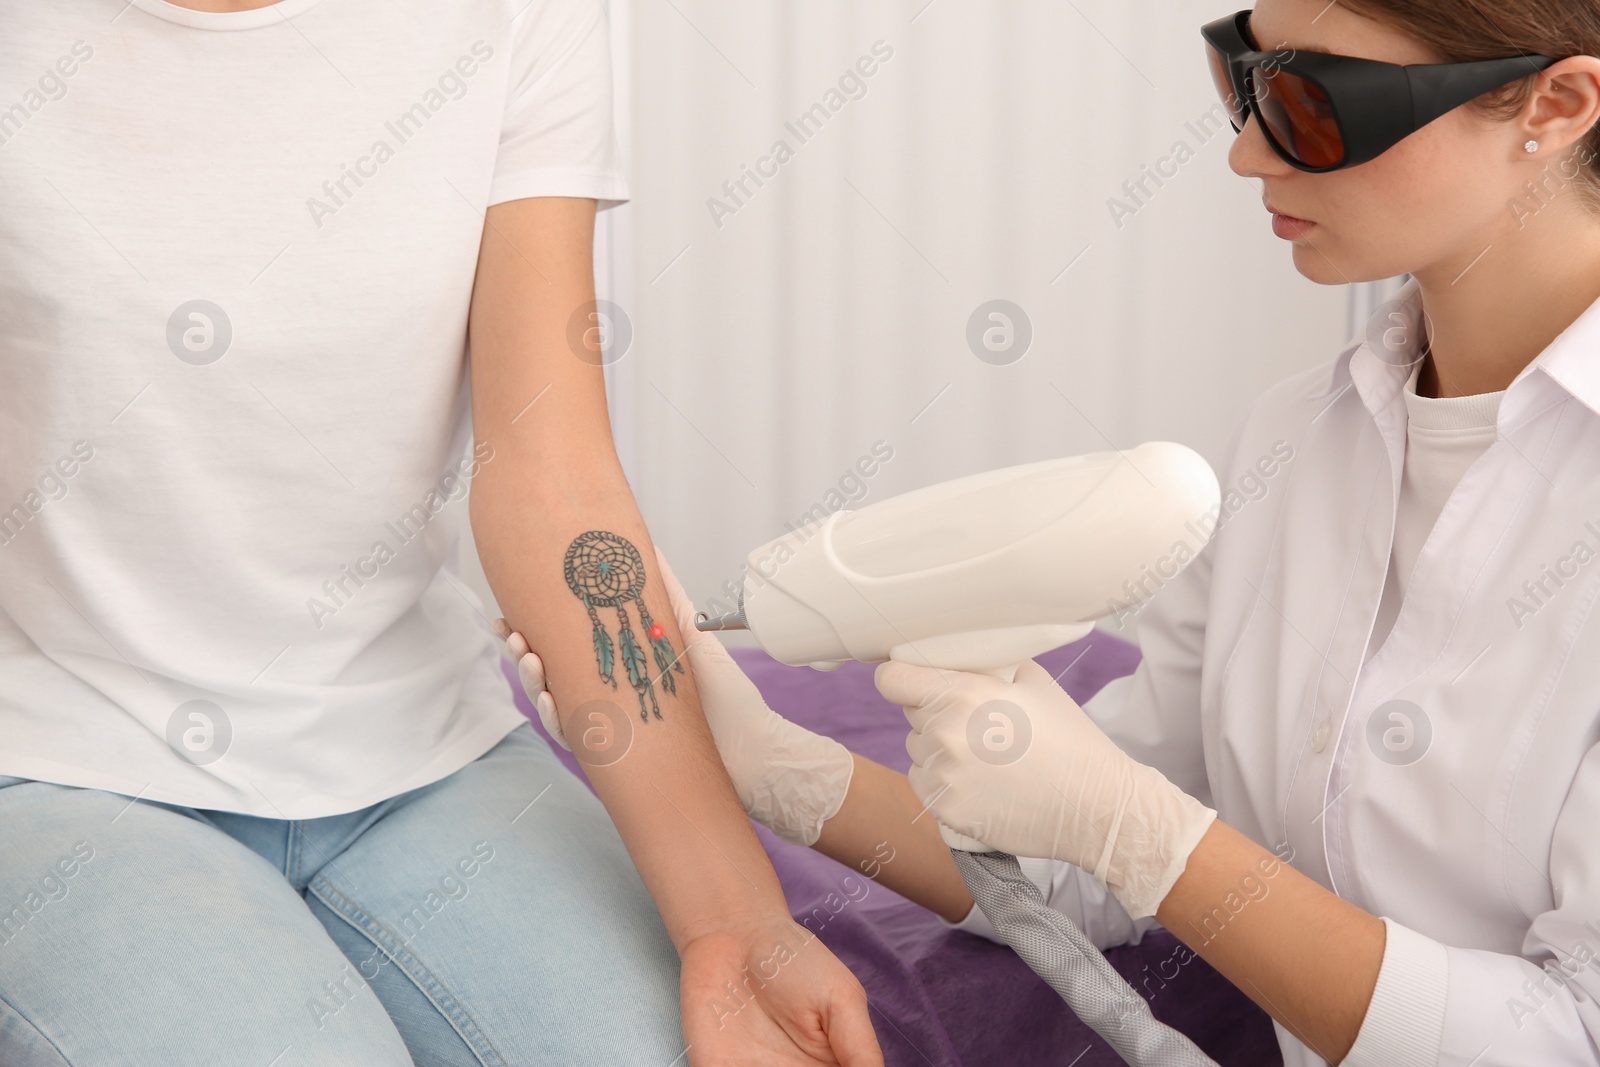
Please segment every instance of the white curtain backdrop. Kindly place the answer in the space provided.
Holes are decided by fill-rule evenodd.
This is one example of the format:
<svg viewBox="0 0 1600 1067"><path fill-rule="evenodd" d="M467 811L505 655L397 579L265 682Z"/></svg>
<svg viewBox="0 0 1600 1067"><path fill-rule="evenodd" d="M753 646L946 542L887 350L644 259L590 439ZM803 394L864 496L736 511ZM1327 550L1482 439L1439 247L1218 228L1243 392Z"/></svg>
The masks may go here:
<svg viewBox="0 0 1600 1067"><path fill-rule="evenodd" d="M1294 272L1288 246L1272 236L1258 187L1227 169L1231 141L1204 64L1199 25L1220 13L1215 4L1175 0L1157 6L1106 0L833 0L827 2L635 0L632 22L635 349L624 362L635 381L635 489L654 536L697 601L706 606L740 570L745 554L812 509L858 489L847 473L880 442L893 450L850 507L977 470L1163 438L1190 444L1214 461L1251 400L1273 382L1334 355L1347 338L1347 292L1314 285ZM978 359L967 340L969 317L995 298L1020 306L1033 329L1027 354L1006 366ZM826 119L800 127L798 116L831 103Z"/></svg>
<svg viewBox="0 0 1600 1067"><path fill-rule="evenodd" d="M1411 275L1403 275L1392 279L1348 285L1348 311L1346 325L1346 334L1353 337L1362 331L1379 306L1393 298L1409 279Z"/></svg>
<svg viewBox="0 0 1600 1067"><path fill-rule="evenodd" d="M1010 464L1165 439L1187 443L1217 463L1230 431L1256 396L1276 381L1334 356L1352 333L1351 308L1374 293L1312 284L1293 270L1289 246L1272 235L1257 184L1232 174L1226 159L1233 140L1207 74L1198 27L1224 9L1188 0L1149 5L1102 0L611 0L622 122L631 161L632 205L602 215L597 272L600 289L624 308L635 330L631 349L608 370L617 446L652 533L699 605L715 608L749 552L818 507L859 506L931 482ZM975 311L997 299L1021 309L1000 320L980 315L976 350L967 337ZM1008 323L1013 327L1009 352L984 349L982 331ZM1018 359L1024 319L1033 336Z"/></svg>

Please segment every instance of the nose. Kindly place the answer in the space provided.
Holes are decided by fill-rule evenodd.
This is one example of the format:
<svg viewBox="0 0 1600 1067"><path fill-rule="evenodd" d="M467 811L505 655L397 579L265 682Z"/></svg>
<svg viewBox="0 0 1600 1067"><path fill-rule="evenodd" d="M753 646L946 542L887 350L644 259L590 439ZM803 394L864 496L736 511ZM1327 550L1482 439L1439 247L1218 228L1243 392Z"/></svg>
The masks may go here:
<svg viewBox="0 0 1600 1067"><path fill-rule="evenodd" d="M1242 177L1251 178L1283 177L1295 170L1281 159L1272 148L1261 131L1258 119L1252 111L1247 116L1244 126L1229 151L1229 167Z"/></svg>

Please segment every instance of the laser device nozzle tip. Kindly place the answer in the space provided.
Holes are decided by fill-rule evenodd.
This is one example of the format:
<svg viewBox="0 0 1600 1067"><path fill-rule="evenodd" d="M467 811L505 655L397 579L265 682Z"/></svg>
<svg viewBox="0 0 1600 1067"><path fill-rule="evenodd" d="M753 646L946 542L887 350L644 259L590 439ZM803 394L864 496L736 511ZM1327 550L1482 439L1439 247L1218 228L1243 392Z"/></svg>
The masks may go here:
<svg viewBox="0 0 1600 1067"><path fill-rule="evenodd" d="M710 618L706 612L698 612L695 618L695 624L698 631L705 632L709 631L748 630L748 624L742 607L737 611Z"/></svg>

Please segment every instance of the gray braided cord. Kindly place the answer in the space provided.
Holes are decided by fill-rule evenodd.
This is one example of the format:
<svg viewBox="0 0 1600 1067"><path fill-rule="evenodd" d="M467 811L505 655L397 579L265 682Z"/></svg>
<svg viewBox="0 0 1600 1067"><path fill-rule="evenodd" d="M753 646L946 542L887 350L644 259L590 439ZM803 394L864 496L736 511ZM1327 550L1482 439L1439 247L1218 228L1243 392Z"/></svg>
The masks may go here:
<svg viewBox="0 0 1600 1067"><path fill-rule="evenodd" d="M1053 988L1083 1021L1106 1040L1125 1061L1137 1067L1219 1067L1201 1051L1188 1038L1154 1018L1145 999L1131 987L1071 920L1046 905L1039 890L1022 872L1014 856L999 852L976 853L952 849L952 856L972 897L1000 937Z"/></svg>

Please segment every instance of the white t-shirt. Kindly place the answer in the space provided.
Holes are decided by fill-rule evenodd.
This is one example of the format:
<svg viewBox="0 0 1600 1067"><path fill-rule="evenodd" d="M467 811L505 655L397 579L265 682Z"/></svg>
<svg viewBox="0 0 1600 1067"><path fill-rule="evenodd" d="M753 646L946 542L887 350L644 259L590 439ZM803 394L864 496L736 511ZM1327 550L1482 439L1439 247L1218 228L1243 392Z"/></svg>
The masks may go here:
<svg viewBox="0 0 1600 1067"><path fill-rule="evenodd" d="M469 477L493 457L492 442L471 443L464 349L466 320L485 206L533 195L626 199L613 125L608 41L602 0L288 0L252 12L198 13L156 0L0 3L0 491L0 773L275 818L307 818L351 811L443 777L479 756L520 723L476 602L451 572Z"/></svg>
<svg viewBox="0 0 1600 1067"><path fill-rule="evenodd" d="M1497 415L1504 391L1460 397L1434 398L1419 396L1416 389L1423 361L1418 360L1402 392L1407 414L1407 440L1389 567L1366 657L1374 655L1393 627L1415 564L1446 503L1467 470L1495 441Z"/></svg>

